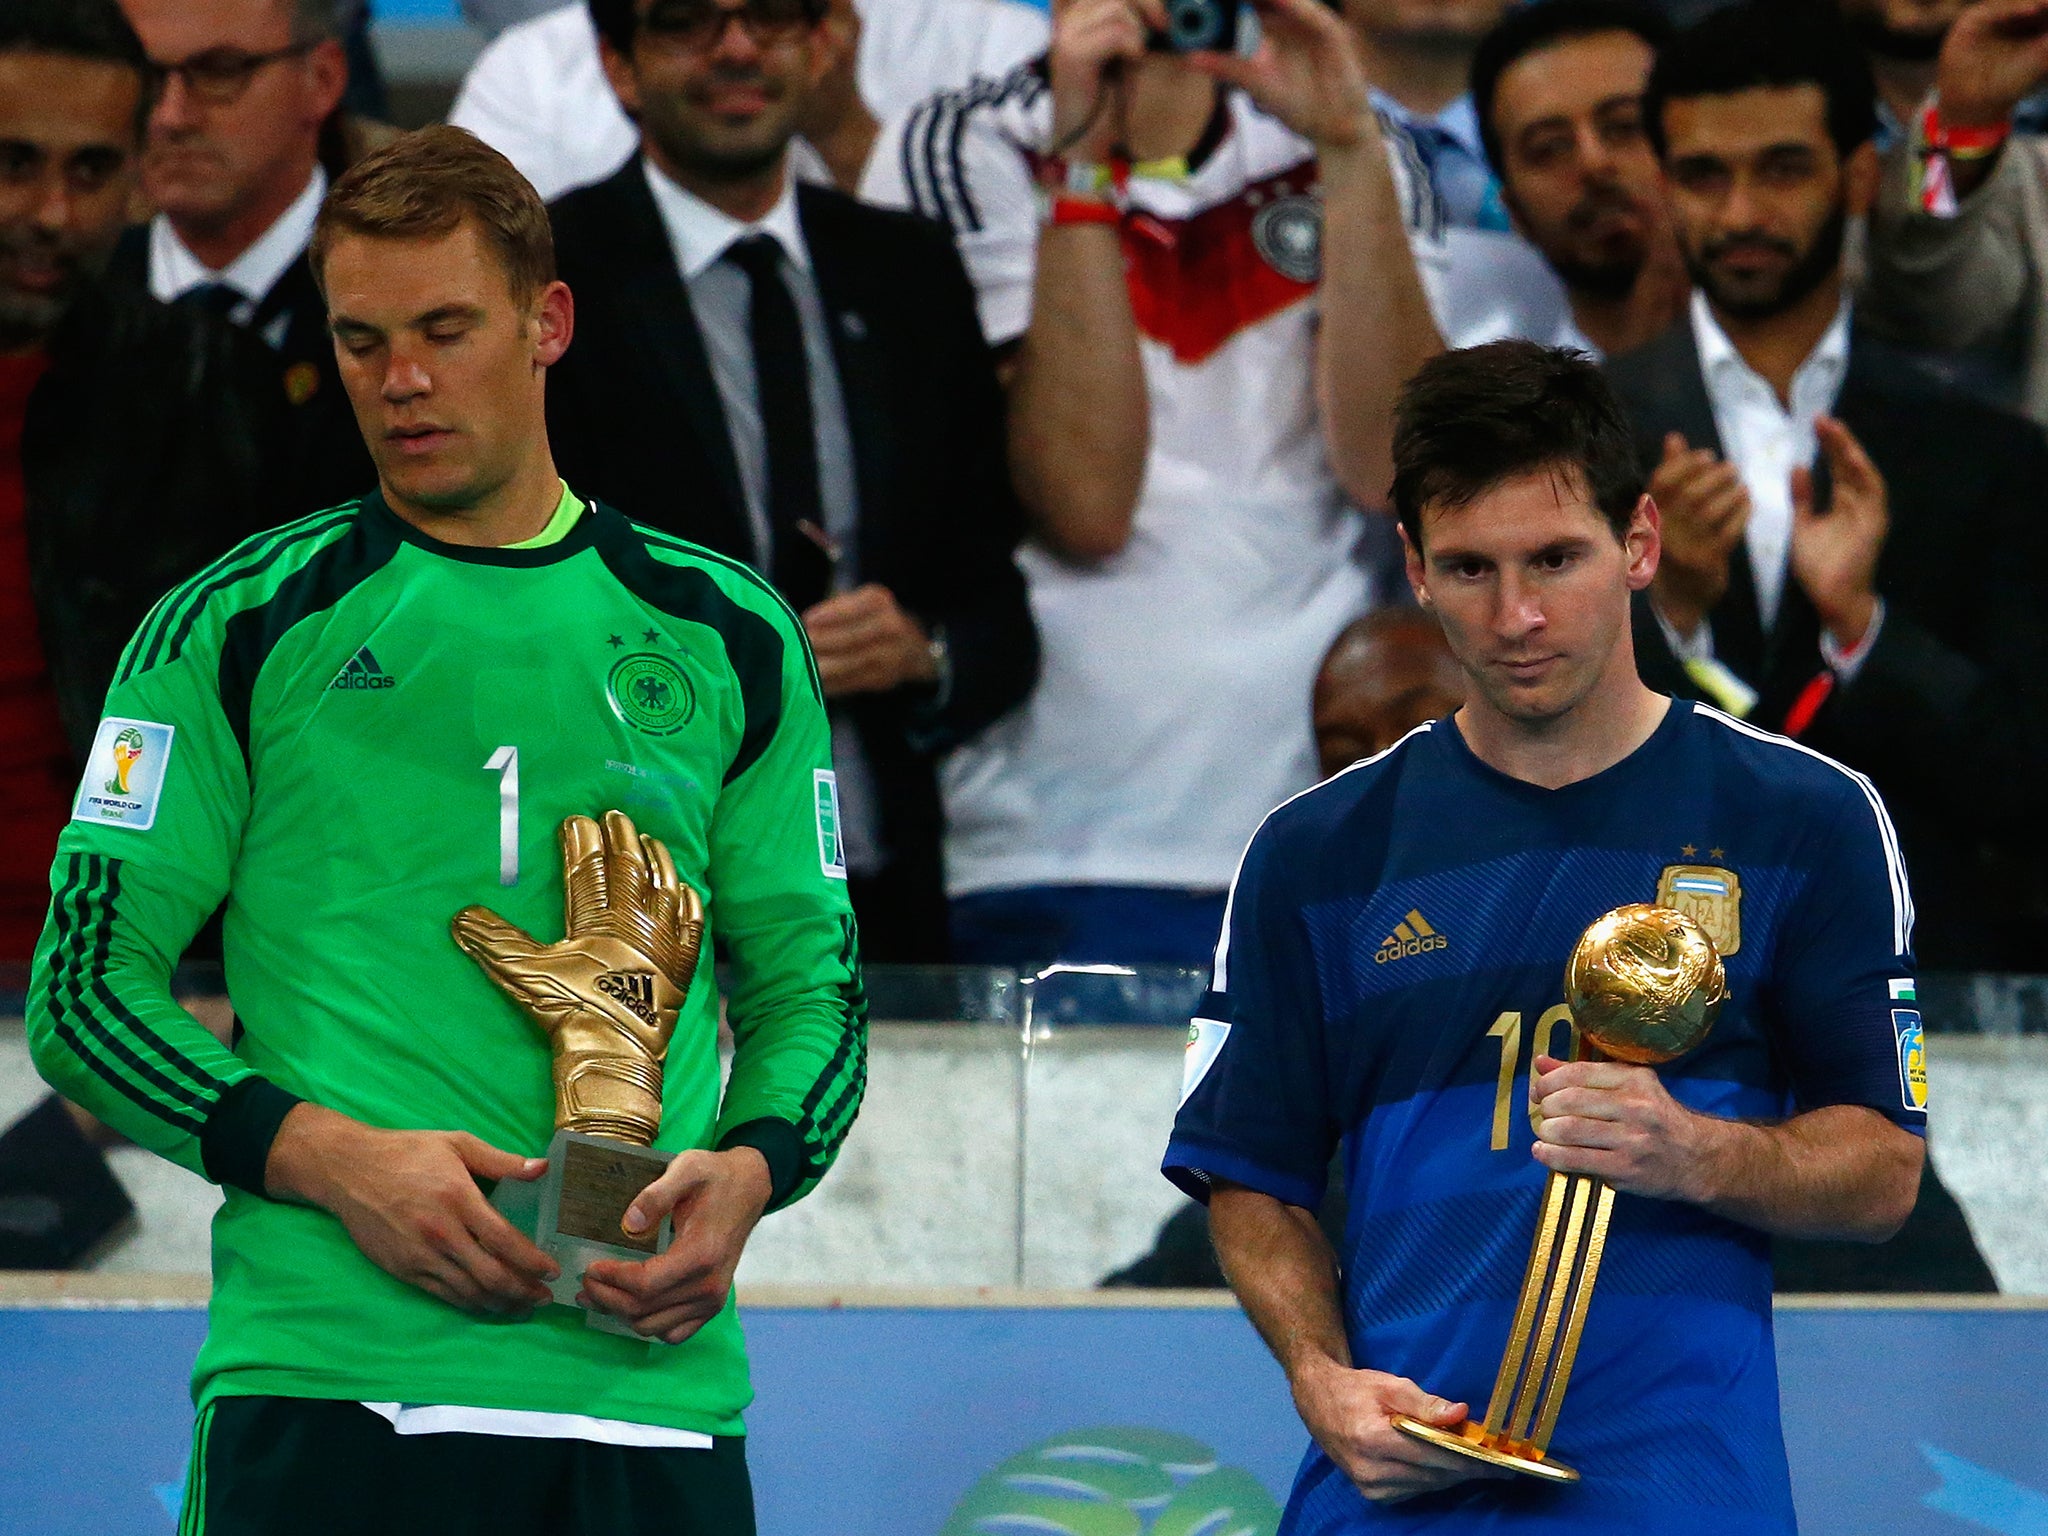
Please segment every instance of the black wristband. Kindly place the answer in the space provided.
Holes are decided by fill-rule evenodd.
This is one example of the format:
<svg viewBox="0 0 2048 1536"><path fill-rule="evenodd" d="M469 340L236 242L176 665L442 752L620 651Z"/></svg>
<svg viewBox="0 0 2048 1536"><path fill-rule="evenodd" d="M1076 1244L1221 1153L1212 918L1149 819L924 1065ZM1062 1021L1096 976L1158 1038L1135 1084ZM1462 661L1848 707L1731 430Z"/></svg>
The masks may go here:
<svg viewBox="0 0 2048 1536"><path fill-rule="evenodd" d="M760 1152L767 1164L771 1177L771 1195L767 1209L774 1209L785 1203L802 1181L806 1163L802 1139L794 1125L782 1120L766 1117L735 1126L720 1139L717 1150L724 1151L741 1146L751 1147Z"/></svg>
<svg viewBox="0 0 2048 1536"><path fill-rule="evenodd" d="M220 1185L236 1187L260 1196L266 1195L265 1172L270 1148L285 1116L303 1100L261 1077L252 1075L232 1085L220 1096L200 1136L203 1165L207 1176Z"/></svg>

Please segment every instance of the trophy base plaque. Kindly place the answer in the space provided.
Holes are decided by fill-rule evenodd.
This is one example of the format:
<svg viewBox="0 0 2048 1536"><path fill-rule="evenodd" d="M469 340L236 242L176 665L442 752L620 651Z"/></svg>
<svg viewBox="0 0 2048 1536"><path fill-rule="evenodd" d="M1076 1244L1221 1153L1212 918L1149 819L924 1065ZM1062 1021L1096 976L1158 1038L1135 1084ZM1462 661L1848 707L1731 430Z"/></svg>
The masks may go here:
<svg viewBox="0 0 2048 1536"><path fill-rule="evenodd" d="M1554 1482L1577 1482L1581 1475L1575 1470L1548 1457L1532 1443L1511 1441L1504 1435L1488 1436L1482 1425L1468 1421L1447 1430L1398 1414L1391 1419L1396 1429L1417 1440L1500 1468Z"/></svg>
<svg viewBox="0 0 2048 1536"><path fill-rule="evenodd" d="M537 1181L501 1180L490 1199L495 1208L560 1264L560 1275L548 1286L554 1303L573 1307L588 1265L602 1259L638 1262L667 1250L672 1240L672 1223L666 1215L656 1229L636 1237L626 1233L621 1220L633 1200L666 1169L671 1156L639 1145L558 1129L547 1150L547 1172ZM586 1309L586 1324L593 1329L639 1339L628 1324L603 1312Z"/></svg>

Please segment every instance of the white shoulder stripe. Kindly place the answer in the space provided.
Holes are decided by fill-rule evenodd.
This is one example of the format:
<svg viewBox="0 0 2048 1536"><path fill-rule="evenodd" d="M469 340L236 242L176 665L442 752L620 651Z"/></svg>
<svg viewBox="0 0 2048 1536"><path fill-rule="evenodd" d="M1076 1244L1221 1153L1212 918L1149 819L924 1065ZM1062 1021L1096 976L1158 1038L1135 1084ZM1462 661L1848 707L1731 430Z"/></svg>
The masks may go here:
<svg viewBox="0 0 2048 1536"><path fill-rule="evenodd" d="M1885 854L1894 910L1894 938L1896 954L1909 952L1916 915L1907 874L1895 827L1876 787L1868 777L1791 738L1770 733L1703 704L1695 704L1696 712L1750 738L1795 750L1838 771L1860 788L1876 819Z"/></svg>
<svg viewBox="0 0 2048 1536"><path fill-rule="evenodd" d="M1215 954L1211 989L1218 993L1227 993L1227 965L1232 916L1238 882L1241 878L1245 858L1258 834L1272 817L1296 801L1351 773L1378 763L1397 751L1411 739L1430 730L1432 723L1424 722L1379 753L1359 761L1283 801L1263 818L1240 856L1227 899L1221 932Z"/></svg>

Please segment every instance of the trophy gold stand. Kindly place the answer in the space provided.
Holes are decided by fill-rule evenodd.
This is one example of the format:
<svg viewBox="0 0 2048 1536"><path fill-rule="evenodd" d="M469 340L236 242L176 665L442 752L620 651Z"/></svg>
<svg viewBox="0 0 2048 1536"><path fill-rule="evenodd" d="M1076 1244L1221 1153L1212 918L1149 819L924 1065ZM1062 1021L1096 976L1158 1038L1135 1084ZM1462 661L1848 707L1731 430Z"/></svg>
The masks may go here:
<svg viewBox="0 0 2048 1536"><path fill-rule="evenodd" d="M546 946L480 905L464 909L450 923L454 940L546 1035L552 1048L557 1125L539 1181L500 1180L492 1204L560 1264L560 1274L548 1288L554 1302L574 1306L585 1268L599 1258L638 1261L667 1249L673 1232L669 1218L638 1235L624 1229L623 1216L634 1199L667 1168L670 1155L650 1149L660 1127L664 1059L697 966L705 923L703 901L678 875L665 845L639 833L624 814L611 810L602 821L572 815L559 828L565 879L565 939ZM588 1326L636 1338L628 1325L592 1309Z"/></svg>
<svg viewBox="0 0 2048 1536"><path fill-rule="evenodd" d="M1616 1190L1596 1177L1552 1172L1546 1180L1536 1232L1503 1359L1484 1418L1443 1429L1403 1415L1392 1416L1395 1427L1412 1438L1500 1468L1554 1482L1578 1482L1580 1472L1549 1457L1548 1449L1574 1364L1605 1246ZM1711 1028L1726 995L1725 969L1710 937L1693 919L1671 908L1639 904L1618 908L1591 924L1574 948L1565 972L1565 995L1584 1055L1639 1065L1662 1065L1699 1045Z"/></svg>

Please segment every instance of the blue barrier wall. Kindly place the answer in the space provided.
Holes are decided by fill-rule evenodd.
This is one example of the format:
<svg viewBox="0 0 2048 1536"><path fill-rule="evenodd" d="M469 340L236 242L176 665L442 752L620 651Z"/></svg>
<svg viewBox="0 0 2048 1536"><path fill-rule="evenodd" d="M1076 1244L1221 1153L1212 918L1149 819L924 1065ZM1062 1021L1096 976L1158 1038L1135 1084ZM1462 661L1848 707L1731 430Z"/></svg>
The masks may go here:
<svg viewBox="0 0 2048 1536"><path fill-rule="evenodd" d="M961 1499L1005 1459L1055 1437L1114 1438L1165 1430L1209 1448L1223 1468L1209 1483L1226 1487L1234 1467L1282 1497L1304 1442L1281 1377L1240 1315L1230 1309L1058 1308L754 1309L747 1317L760 1400L749 1421L763 1536L939 1536ZM1973 1531L2048 1536L2048 1311L1784 1310L1778 1320L1785 1417L1802 1527L1808 1536L1961 1536ZM166 1536L183 1474L189 1415L184 1379L205 1322L199 1311L0 1310L0 1533L27 1536ZM1156 1502L1139 1513L1165 1525Z"/></svg>

